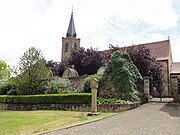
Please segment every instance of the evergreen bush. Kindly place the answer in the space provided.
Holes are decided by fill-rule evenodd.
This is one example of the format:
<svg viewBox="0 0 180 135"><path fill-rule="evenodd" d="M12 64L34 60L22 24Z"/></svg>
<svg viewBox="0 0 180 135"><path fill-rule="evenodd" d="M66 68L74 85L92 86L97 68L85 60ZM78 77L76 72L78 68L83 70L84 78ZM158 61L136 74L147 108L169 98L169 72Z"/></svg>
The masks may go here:
<svg viewBox="0 0 180 135"><path fill-rule="evenodd" d="M140 99L139 96L141 95L143 86L143 80L136 66L134 65L129 56L126 52L117 51L115 52L114 52L109 61L101 80L100 95L101 96L105 98L119 98L125 100L136 101ZM138 91L138 88L142 89Z"/></svg>

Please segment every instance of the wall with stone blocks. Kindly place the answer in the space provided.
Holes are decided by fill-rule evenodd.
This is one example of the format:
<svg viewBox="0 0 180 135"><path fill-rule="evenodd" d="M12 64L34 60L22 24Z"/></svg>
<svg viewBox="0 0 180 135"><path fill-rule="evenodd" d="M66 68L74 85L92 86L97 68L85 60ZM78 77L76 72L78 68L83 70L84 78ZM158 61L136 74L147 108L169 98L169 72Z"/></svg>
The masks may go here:
<svg viewBox="0 0 180 135"><path fill-rule="evenodd" d="M87 111L87 112L91 110L91 105L89 104L4 104L0 103L0 110L19 110L23 111L34 110L58 110L75 111ZM137 103L129 104L120 104L104 105L103 104L99 105L98 106L98 112L120 112L132 109L140 106L140 104L138 101Z"/></svg>

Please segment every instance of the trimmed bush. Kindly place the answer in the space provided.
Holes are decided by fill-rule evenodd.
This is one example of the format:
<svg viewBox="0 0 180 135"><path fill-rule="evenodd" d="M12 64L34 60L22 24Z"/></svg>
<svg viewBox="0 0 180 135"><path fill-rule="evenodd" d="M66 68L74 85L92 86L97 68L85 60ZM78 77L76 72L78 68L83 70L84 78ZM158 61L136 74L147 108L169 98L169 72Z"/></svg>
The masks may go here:
<svg viewBox="0 0 180 135"><path fill-rule="evenodd" d="M14 96L6 95L0 96L0 103L13 104L89 104L91 101L91 94L89 93L75 93L73 94L51 94L35 95L28 95Z"/></svg>
<svg viewBox="0 0 180 135"><path fill-rule="evenodd" d="M99 83L101 79L101 76L96 74L95 75L91 75L85 78L84 83L83 89L85 93L91 93L90 83L94 77L95 78L98 80Z"/></svg>

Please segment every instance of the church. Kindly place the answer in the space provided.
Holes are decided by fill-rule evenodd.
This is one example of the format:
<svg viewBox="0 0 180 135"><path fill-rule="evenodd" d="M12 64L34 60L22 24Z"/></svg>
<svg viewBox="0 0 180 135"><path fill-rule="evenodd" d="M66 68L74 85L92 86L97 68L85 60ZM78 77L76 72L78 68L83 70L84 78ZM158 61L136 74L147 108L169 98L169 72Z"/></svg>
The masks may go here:
<svg viewBox="0 0 180 135"><path fill-rule="evenodd" d="M163 65L163 91L162 96L165 97L170 97L174 95L175 94L179 95L178 94L173 92L173 79L175 78L176 83L177 81L177 79L180 78L180 62L173 62L172 55L170 40L169 39L167 40L159 41L155 42L147 43L136 45L133 46L143 46L148 49L149 49L152 55L153 56L155 57L157 61L161 62ZM72 11L69 24L67 32L66 37L62 37L62 48L61 57L61 61L63 61L69 57L70 57L71 49L78 48L80 47L80 38L78 38L76 37L76 33L73 15L73 13ZM129 47L131 47L130 45Z"/></svg>

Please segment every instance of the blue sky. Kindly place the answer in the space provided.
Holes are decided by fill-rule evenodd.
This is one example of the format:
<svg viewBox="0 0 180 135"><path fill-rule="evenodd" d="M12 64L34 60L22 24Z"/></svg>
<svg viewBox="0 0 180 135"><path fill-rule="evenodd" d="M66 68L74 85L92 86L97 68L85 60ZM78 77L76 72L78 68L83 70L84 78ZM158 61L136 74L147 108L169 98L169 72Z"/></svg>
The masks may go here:
<svg viewBox="0 0 180 135"><path fill-rule="evenodd" d="M66 36L73 4L74 18L77 36L76 37L81 38L81 46L88 48L91 46L100 50L108 49L108 45L110 44L122 46L128 46L133 44L137 44L160 41L168 39L168 35L170 38L171 46L173 54L173 59L175 62L180 61L179 51L180 51L180 0L27 0L0 0L0 60L6 61L11 67L17 64L24 51L33 46L42 51L44 57L48 60L61 61L61 39Z"/></svg>

